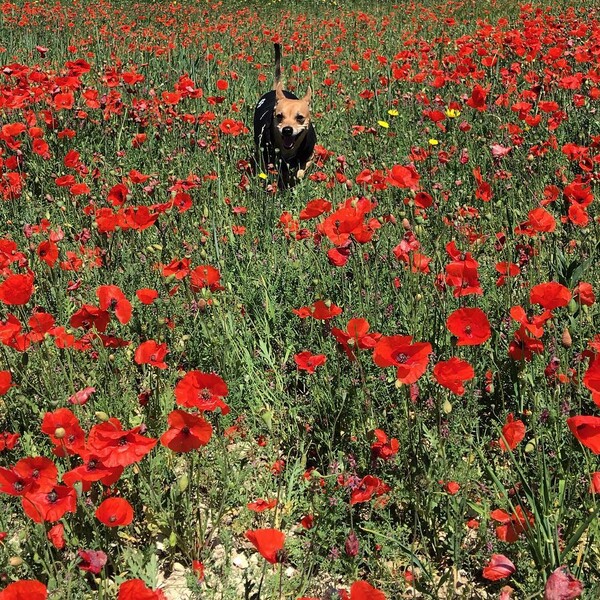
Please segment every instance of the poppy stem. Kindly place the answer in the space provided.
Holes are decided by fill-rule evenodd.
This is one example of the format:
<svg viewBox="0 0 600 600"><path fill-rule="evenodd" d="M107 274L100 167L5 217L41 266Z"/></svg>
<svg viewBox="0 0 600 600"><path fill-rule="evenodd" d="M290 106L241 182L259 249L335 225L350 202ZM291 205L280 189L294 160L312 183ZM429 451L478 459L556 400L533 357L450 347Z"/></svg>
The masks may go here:
<svg viewBox="0 0 600 600"><path fill-rule="evenodd" d="M283 562L279 562L279 591L278 600L281 600L282 596L283 578Z"/></svg>

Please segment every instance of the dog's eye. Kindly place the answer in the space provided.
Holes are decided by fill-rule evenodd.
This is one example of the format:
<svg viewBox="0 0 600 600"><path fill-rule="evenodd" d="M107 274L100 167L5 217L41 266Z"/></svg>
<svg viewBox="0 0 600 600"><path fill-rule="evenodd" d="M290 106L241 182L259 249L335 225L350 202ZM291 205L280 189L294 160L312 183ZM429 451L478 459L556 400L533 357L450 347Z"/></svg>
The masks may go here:
<svg viewBox="0 0 600 600"><path fill-rule="evenodd" d="M284 117L282 113L278 113L277 115L276 113L276 118L278 122L280 122L282 121Z"/></svg>
<svg viewBox="0 0 600 600"><path fill-rule="evenodd" d="M301 124L305 121L305 117L301 115L297 115L296 118L297 122Z"/></svg>

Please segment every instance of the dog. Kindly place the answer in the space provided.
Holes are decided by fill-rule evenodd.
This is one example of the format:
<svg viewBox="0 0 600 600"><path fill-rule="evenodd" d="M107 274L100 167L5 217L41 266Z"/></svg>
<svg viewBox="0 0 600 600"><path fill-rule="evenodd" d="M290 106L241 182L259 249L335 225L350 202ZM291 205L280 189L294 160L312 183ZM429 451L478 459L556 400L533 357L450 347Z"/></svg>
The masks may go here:
<svg viewBox="0 0 600 600"><path fill-rule="evenodd" d="M310 165L316 142L316 134L311 121L310 106L312 94L310 86L302 99L284 89L281 80L281 46L275 42L275 72L273 89L262 96L257 103L254 113L254 139L256 151L255 161L257 166L265 172L275 168L278 173L278 187L282 189L293 187L305 174Z"/></svg>

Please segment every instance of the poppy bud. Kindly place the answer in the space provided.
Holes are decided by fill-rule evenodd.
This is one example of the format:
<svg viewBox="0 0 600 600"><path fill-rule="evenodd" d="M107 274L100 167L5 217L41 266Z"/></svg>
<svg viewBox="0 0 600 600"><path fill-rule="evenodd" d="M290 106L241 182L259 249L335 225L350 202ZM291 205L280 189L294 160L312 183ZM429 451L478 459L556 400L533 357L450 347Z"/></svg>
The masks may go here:
<svg viewBox="0 0 600 600"><path fill-rule="evenodd" d="M536 442L535 438L534 438L527 443L524 450L526 454L530 454L534 452L536 447Z"/></svg>
<svg viewBox="0 0 600 600"><path fill-rule="evenodd" d="M567 306L567 311L568 309L569 314L573 314L577 311L578 307L578 302L574 299L572 297Z"/></svg>
<svg viewBox="0 0 600 600"><path fill-rule="evenodd" d="M187 488L189 484L189 479L187 474L184 474L179 478L178 483L178 488L180 492L184 492Z"/></svg>
<svg viewBox="0 0 600 600"><path fill-rule="evenodd" d="M23 559L18 556L14 556L9 558L9 565L12 567L17 567L23 564Z"/></svg>
<svg viewBox="0 0 600 600"><path fill-rule="evenodd" d="M570 348L572 345L572 340L568 327L565 327L562 333L561 342L564 348Z"/></svg>
<svg viewBox="0 0 600 600"><path fill-rule="evenodd" d="M272 429L272 425L273 413L271 410L265 409L261 412L261 417L263 421L270 431Z"/></svg>
<svg viewBox="0 0 600 600"><path fill-rule="evenodd" d="M442 407L443 412L447 415L451 413L453 408L451 403L446 399L443 404Z"/></svg>
<svg viewBox="0 0 600 600"><path fill-rule="evenodd" d="M54 432L54 437L57 439L62 439L64 438L66 434L66 430L62 427L57 427Z"/></svg>
<svg viewBox="0 0 600 600"><path fill-rule="evenodd" d="M96 419L101 422L105 422L109 420L109 416L105 412L101 411L96 411L95 414Z"/></svg>

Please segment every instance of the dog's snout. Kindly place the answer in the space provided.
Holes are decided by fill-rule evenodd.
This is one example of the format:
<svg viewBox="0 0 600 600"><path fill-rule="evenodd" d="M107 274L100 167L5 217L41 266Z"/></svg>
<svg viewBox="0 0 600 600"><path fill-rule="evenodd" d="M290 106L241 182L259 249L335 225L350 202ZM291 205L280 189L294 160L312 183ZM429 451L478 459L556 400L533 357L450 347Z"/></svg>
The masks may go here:
<svg viewBox="0 0 600 600"><path fill-rule="evenodd" d="M293 128L289 126L287 126L282 129L282 134L285 136L289 136L293 135Z"/></svg>

